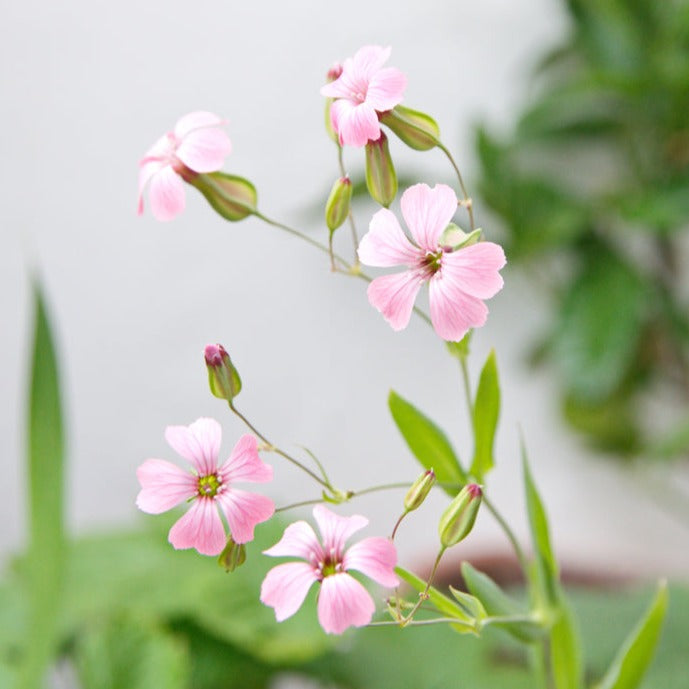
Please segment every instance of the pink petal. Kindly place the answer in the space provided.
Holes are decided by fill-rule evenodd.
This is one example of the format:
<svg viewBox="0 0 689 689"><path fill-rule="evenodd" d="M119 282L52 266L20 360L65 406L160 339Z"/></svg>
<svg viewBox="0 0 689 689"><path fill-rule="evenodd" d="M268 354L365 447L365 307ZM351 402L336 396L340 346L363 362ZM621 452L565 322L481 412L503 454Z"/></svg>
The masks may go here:
<svg viewBox="0 0 689 689"><path fill-rule="evenodd" d="M424 252L413 246L402 230L395 215L387 209L382 209L375 213L370 222L368 231L361 240L358 250L358 255L363 264L379 267L389 267L401 264L412 266L425 256Z"/></svg>
<svg viewBox="0 0 689 689"><path fill-rule="evenodd" d="M137 468L137 476L142 488L137 497L136 504L142 511L153 514L158 514L166 511L197 494L197 478L171 463L160 459L149 459Z"/></svg>
<svg viewBox="0 0 689 689"><path fill-rule="evenodd" d="M380 112L392 109L402 101L404 92L407 85L407 78L401 71L395 68L386 68L378 71L371 77L366 94L366 102L370 104L375 110Z"/></svg>
<svg viewBox="0 0 689 689"><path fill-rule="evenodd" d="M195 466L200 475L205 476L217 472L218 457L222 431L219 423L213 419L207 418L201 418L189 426L168 426L165 432L165 438L172 448Z"/></svg>
<svg viewBox="0 0 689 689"><path fill-rule="evenodd" d="M322 538L323 550L327 556L340 560L344 553L344 544L351 535L365 527L368 523L368 519L359 515L354 515L350 517L341 517L322 505L316 505L312 511L319 528Z"/></svg>
<svg viewBox="0 0 689 689"><path fill-rule="evenodd" d="M384 48L380 46L362 46L350 60L345 60L343 67L343 72L352 72L357 78L361 78L369 81L390 57L391 51L391 47Z"/></svg>
<svg viewBox="0 0 689 689"><path fill-rule="evenodd" d="M201 173L212 172L218 170L223 166L225 157L231 152L231 143L229 137L221 128L206 128L193 131L186 135L177 148L176 155L187 167L194 171Z"/></svg>
<svg viewBox="0 0 689 689"><path fill-rule="evenodd" d="M166 166L166 163L156 160L147 160L149 161L142 164L139 171L138 188L138 206L137 211L138 215L142 215L144 208L144 204L143 195L145 187L152 178L156 174Z"/></svg>
<svg viewBox="0 0 689 689"><path fill-rule="evenodd" d="M364 146L370 140L377 140L380 136L380 128L376 112L371 106L364 102L358 105L354 105L346 99L339 99L333 103L330 110L333 127L338 134L342 145L348 145L358 147Z"/></svg>
<svg viewBox="0 0 689 689"><path fill-rule="evenodd" d="M226 518L233 538L236 543L247 543L254 539L254 529L257 524L267 521L274 514L275 508L273 501L266 496L233 489L228 489L217 494L216 499Z"/></svg>
<svg viewBox="0 0 689 689"><path fill-rule="evenodd" d="M195 111L180 118L177 122L174 129L174 135L180 140L187 136L191 132L195 130L207 127L217 127L226 124L226 121L217 115L206 111Z"/></svg>
<svg viewBox="0 0 689 689"><path fill-rule="evenodd" d="M443 278L448 277L455 283L460 290L472 296L482 299L486 299L495 295L503 286L503 280L498 272L506 263L504 252L499 245L489 242L481 242L445 255L442 259L442 268Z"/></svg>
<svg viewBox="0 0 689 689"><path fill-rule="evenodd" d="M185 206L185 195L183 182L170 165L165 165L159 172L151 177L149 188L149 198L153 215L157 220L166 221L173 219L176 215L183 211Z"/></svg>
<svg viewBox="0 0 689 689"><path fill-rule="evenodd" d="M257 448L257 441L255 437L249 434L245 434L239 439L225 463L220 468L219 472L224 482L238 482L242 481L253 482L267 482L273 479L273 468L260 459Z"/></svg>
<svg viewBox="0 0 689 689"><path fill-rule="evenodd" d="M343 566L345 570L356 569L383 586L394 587L399 584L399 580L394 571L397 561L397 554L394 544L388 539L376 537L365 539L351 546L344 555Z"/></svg>
<svg viewBox="0 0 689 689"><path fill-rule="evenodd" d="M425 184L416 184L405 191L401 199L401 208L403 216L414 238L421 248L430 252L438 252L439 244L439 238L450 222L457 209L457 198L455 193L448 185L438 184L432 189Z"/></svg>
<svg viewBox="0 0 689 689"><path fill-rule="evenodd" d="M312 563L320 561L325 557L321 546L311 526L306 521L299 521L291 524L287 527L280 541L276 544L267 550L263 551L265 555L274 556L290 556L299 557Z"/></svg>
<svg viewBox="0 0 689 689"><path fill-rule="evenodd" d="M370 595L362 585L347 573L340 573L325 577L321 584L321 588L318 599L318 618L321 625L327 633L341 634L350 626L360 627L369 623L375 611L375 605Z"/></svg>
<svg viewBox="0 0 689 689"><path fill-rule="evenodd" d="M442 338L449 341L460 341L469 329L482 326L486 321L488 310L482 301L463 292L457 288L450 278L446 278L441 271L434 275L429 284L430 292L429 296L431 320L438 335Z"/></svg>
<svg viewBox="0 0 689 689"><path fill-rule="evenodd" d="M277 622L280 622L290 617L299 609L312 585L317 579L314 569L306 563L285 563L272 568L267 574L262 584L261 589L260 599L264 604L274 608Z"/></svg>
<svg viewBox="0 0 689 689"><path fill-rule="evenodd" d="M367 292L370 304L380 311L395 331L402 330L408 325L416 296L424 279L420 274L414 271L406 271L401 273L382 276L374 279L369 286Z"/></svg>
<svg viewBox="0 0 689 689"><path fill-rule="evenodd" d="M189 511L174 524L169 533L168 540L176 549L194 548L200 553L206 555L219 555L226 545L226 536L222 522L218 513L213 499L207 498L199 498L193 502Z"/></svg>

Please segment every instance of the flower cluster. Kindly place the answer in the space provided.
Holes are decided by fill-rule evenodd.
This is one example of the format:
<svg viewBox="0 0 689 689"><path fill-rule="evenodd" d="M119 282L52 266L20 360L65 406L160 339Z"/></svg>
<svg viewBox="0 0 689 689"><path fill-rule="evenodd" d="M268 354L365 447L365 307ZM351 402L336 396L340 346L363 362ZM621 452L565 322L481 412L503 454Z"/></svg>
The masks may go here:
<svg viewBox="0 0 689 689"><path fill-rule="evenodd" d="M401 197L401 212L411 236L406 235L393 212L387 209L397 193L397 181L381 122L416 150L427 150L437 144L437 124L427 116L400 106L407 83L404 73L386 65L391 49L367 45L328 73L329 82L320 91L328 100L330 123L341 146L366 147L368 189L384 207L372 216L368 231L356 247L360 263L378 268L404 266L403 272L369 278L368 299L396 331L407 327L420 287L429 283L430 320L440 338L457 342L471 329L484 325L488 311L483 301L495 295L504 285L499 270L506 264L503 250L496 244L479 240L480 230L465 234L451 223L460 203L451 186L412 185ZM169 541L177 549L194 548L203 555L224 555L229 570L244 561L243 545L253 539L256 526L272 517L276 509L270 497L238 489L239 483L266 483L274 477L272 468L261 460L256 436L243 434L224 463L220 463L221 424L204 417L188 426L169 426L164 434L169 445L190 464L190 472L162 459L147 459L136 472L141 486L136 503L141 510L155 515L187 502L190 509L170 528ZM274 609L278 622L296 614L313 585L318 584L318 619L325 632L339 634L350 627L369 624L376 609L372 597L350 572L358 571L384 587L396 587L399 581L395 571L397 556L392 539L371 537L345 548L347 540L369 522L362 516L341 517L321 504L312 509L321 539L305 520L289 524L279 542L264 552L271 557L296 557L301 561L279 564L268 572L261 587L260 601ZM249 181L219 171L232 147L220 117L208 112L194 112L181 118L172 130L159 139L139 163L139 213L143 212L143 194L147 187L153 215L160 220L169 220L185 208L184 182L195 185L225 219L235 221L252 213L264 219L255 208L256 190ZM227 352L219 345L209 345L204 352L212 395L226 401L235 414L234 400L243 384ZM337 180L325 211L330 238L329 252L334 270L337 266L332 249L332 233L350 216L351 182L345 175ZM334 489L323 473L322 479L282 451L276 450L303 469L329 492L333 502L343 502L351 495ZM405 506L405 514L419 506L436 478L430 470ZM448 518L444 547L459 533L454 511ZM272 222L296 235L301 233ZM275 450L260 434L268 450Z"/></svg>

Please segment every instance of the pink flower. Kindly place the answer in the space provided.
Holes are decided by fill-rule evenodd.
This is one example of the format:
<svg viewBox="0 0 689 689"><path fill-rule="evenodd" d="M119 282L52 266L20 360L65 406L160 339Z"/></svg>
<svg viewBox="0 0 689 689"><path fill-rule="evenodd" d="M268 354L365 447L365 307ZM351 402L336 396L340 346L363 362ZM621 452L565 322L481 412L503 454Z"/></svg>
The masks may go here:
<svg viewBox="0 0 689 689"><path fill-rule="evenodd" d="M370 140L378 140L381 132L377 113L390 110L400 103L407 83L406 76L397 69L383 66L390 56L391 48L383 48L379 46L365 46L358 50L353 58L348 58L344 61L341 74L333 81L322 87L320 92L324 96L336 99L330 109L331 122L334 130L338 133L341 145L363 146Z"/></svg>
<svg viewBox="0 0 689 689"><path fill-rule="evenodd" d="M213 113L199 111L183 116L176 124L174 130L161 137L149 150L140 162L138 214L143 214L143 190L150 183L149 196L152 212L155 218L162 221L170 220L184 209L185 197L182 179L187 181L197 173L206 173L216 171L222 167L225 157L231 152L231 142L226 133L220 128L225 122Z"/></svg>
<svg viewBox="0 0 689 689"><path fill-rule="evenodd" d="M318 598L318 619L325 632L339 634L351 626L362 626L369 623L375 610L375 605L367 590L347 571L358 570L385 587L395 587L400 583L394 572L397 556L393 542L384 538L367 538L345 550L344 545L348 538L369 523L363 516L339 517L321 504L312 509L322 537L322 546L310 525L303 521L296 522L287 527L281 540L264 553L271 556L296 556L306 561L278 565L269 571L262 584L260 598L263 603L274 608L277 620L282 621L293 615L300 607L313 583L320 582L321 586Z"/></svg>
<svg viewBox="0 0 689 689"><path fill-rule="evenodd" d="M457 208L457 197L449 186L438 184L432 189L424 184L418 184L406 190L401 199L402 214L411 232L414 242L405 235L393 213L386 209L379 210L371 220L368 233L362 238L358 251L359 258L365 264L378 267L407 266L407 271L375 278L368 287L369 302L381 312L394 330L399 331L408 325L416 296L422 284L428 281L431 320L438 335L445 340L458 341L471 329L485 324L488 310L482 300L492 297L503 287L503 281L498 271L507 263L502 248L492 242L482 242L456 249L443 244L442 236Z"/></svg>
<svg viewBox="0 0 689 689"><path fill-rule="evenodd" d="M241 437L224 463L218 467L218 458L221 439L221 426L215 419L201 418L189 426L168 426L164 435L169 445L194 466L194 472L188 472L169 462L159 459L147 459L137 470L137 476L142 488L137 497L136 504L144 512L155 514L164 512L185 501L191 502L190 510L174 524L169 533L169 541L177 549L195 548L204 555L218 555L226 545L227 538L219 510L225 517L234 541L241 544L253 540L255 525L265 521L274 514L274 503L267 497L239 490L234 487L235 482L267 482L273 478L273 469L258 457L256 438L247 434Z"/></svg>

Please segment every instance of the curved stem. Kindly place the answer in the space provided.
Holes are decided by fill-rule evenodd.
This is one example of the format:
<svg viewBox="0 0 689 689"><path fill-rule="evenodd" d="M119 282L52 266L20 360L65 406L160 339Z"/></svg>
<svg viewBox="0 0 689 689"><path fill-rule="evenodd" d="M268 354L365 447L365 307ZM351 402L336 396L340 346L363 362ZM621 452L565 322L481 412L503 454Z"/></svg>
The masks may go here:
<svg viewBox="0 0 689 689"><path fill-rule="evenodd" d="M311 500L306 500L294 503L289 504L275 509L275 513L277 513L300 507L318 504L324 501L321 499L313 499Z"/></svg>
<svg viewBox="0 0 689 689"><path fill-rule="evenodd" d="M424 591L419 595L419 599L409 613L406 618L404 618L400 624L400 626L404 627L408 625L419 608L428 598L428 593L430 589L441 559L446 549L444 545L438 553Z"/></svg>
<svg viewBox="0 0 689 689"><path fill-rule="evenodd" d="M390 538L391 541L394 541L398 528L405 517L406 517L409 512L408 510L405 510L400 516L396 522L393 528Z"/></svg>
<svg viewBox="0 0 689 689"><path fill-rule="evenodd" d="M394 489L408 488L413 484L410 482L399 482L397 483L383 484L355 491L350 491L349 493L350 497L356 497L375 492Z"/></svg>
<svg viewBox="0 0 689 689"><path fill-rule="evenodd" d="M467 623L456 618L433 618L435 619L427 620L411 621L403 626L426 626L436 624L454 624L474 630L475 629L475 625ZM368 627L376 627L399 626L399 623L395 621L381 621L379 622L372 622L365 626Z"/></svg>
<svg viewBox="0 0 689 689"><path fill-rule="evenodd" d="M350 208L348 215L348 220L349 222L354 250L354 266L356 267L360 264L357 250L359 242L354 216ZM348 177L344 166L343 155L343 149L339 142L337 147L338 151L338 161L341 177Z"/></svg>
<svg viewBox="0 0 689 689"><path fill-rule="evenodd" d="M243 421L245 425L267 445L269 450L281 456L288 461L293 464L313 478L318 483L329 491L335 492L333 486L299 461L272 443L235 407L232 401L227 402L231 410L235 415Z"/></svg>
<svg viewBox="0 0 689 689"><path fill-rule="evenodd" d="M460 171L453 157L448 149L438 140L436 144L439 149L446 155L456 174L460 188L464 197L462 205L466 208L469 217L471 232L475 229L472 204L472 200L469 196Z"/></svg>

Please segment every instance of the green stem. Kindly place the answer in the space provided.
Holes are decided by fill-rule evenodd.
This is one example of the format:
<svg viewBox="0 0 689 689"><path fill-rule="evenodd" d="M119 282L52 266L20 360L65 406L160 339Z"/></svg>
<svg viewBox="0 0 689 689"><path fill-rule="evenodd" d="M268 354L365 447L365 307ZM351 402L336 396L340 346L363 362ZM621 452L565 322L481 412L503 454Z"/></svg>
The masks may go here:
<svg viewBox="0 0 689 689"><path fill-rule="evenodd" d="M541 689L549 689L548 673L545 652L545 646L543 642L536 642L528 647L528 657L529 665L537 683L537 687Z"/></svg>
<svg viewBox="0 0 689 689"><path fill-rule="evenodd" d="M517 558L525 580L528 580L528 562L524 552L519 543L513 531L504 518L490 500L484 491L482 500L500 526L510 542Z"/></svg>
<svg viewBox="0 0 689 689"><path fill-rule="evenodd" d="M473 428L473 398L471 390L471 383L467 364L466 357L462 357L460 361L462 373L464 391L466 399L466 401L470 416L470 422Z"/></svg>
<svg viewBox="0 0 689 689"><path fill-rule="evenodd" d="M463 621L456 618L433 618L435 619L425 620L411 621L403 626L426 626L436 624L453 624L464 627L468 629L475 630L475 625ZM372 622L365 626L369 627L376 627L399 626L399 623L395 621L382 621L378 622Z"/></svg>
<svg viewBox="0 0 689 689"><path fill-rule="evenodd" d="M323 502L322 498L318 499L307 500L289 504L275 509L275 513L286 511L300 507L318 504Z"/></svg>
<svg viewBox="0 0 689 689"><path fill-rule="evenodd" d="M391 541L394 541L398 528L405 517L406 517L409 512L408 510L405 510L400 516L396 522L393 528L390 538Z"/></svg>
<svg viewBox="0 0 689 689"><path fill-rule="evenodd" d="M438 140L436 145L447 157L455 172L464 198L464 202L463 204L467 211L470 223L471 232L475 229L475 226L473 214L472 201L469 196L460 171L450 151Z"/></svg>
<svg viewBox="0 0 689 689"><path fill-rule="evenodd" d="M350 208L348 215L348 220L349 222L354 250L354 266L359 266L359 259L357 251L359 241L354 216ZM338 143L337 147L338 151L338 161L341 177L348 177L344 166L343 155L343 148Z"/></svg>
<svg viewBox="0 0 689 689"><path fill-rule="evenodd" d="M330 482L322 478L310 469L304 465L298 460L276 446L265 437L234 405L232 401L227 402L231 410L235 415L243 421L245 425L267 445L269 450L279 455L309 475L318 483L330 492L336 492Z"/></svg>
<svg viewBox="0 0 689 689"><path fill-rule="evenodd" d="M414 615L422 604L427 600L429 591L436 573L441 559L447 547L443 546L438 553L424 591L420 594L417 602L406 617L401 621L400 626L403 627L407 626L412 620Z"/></svg>
<svg viewBox="0 0 689 689"><path fill-rule="evenodd" d="M355 491L350 491L350 497L359 496L375 492L386 490L406 488L408 489L412 484L411 482L399 482L397 483L383 484Z"/></svg>

